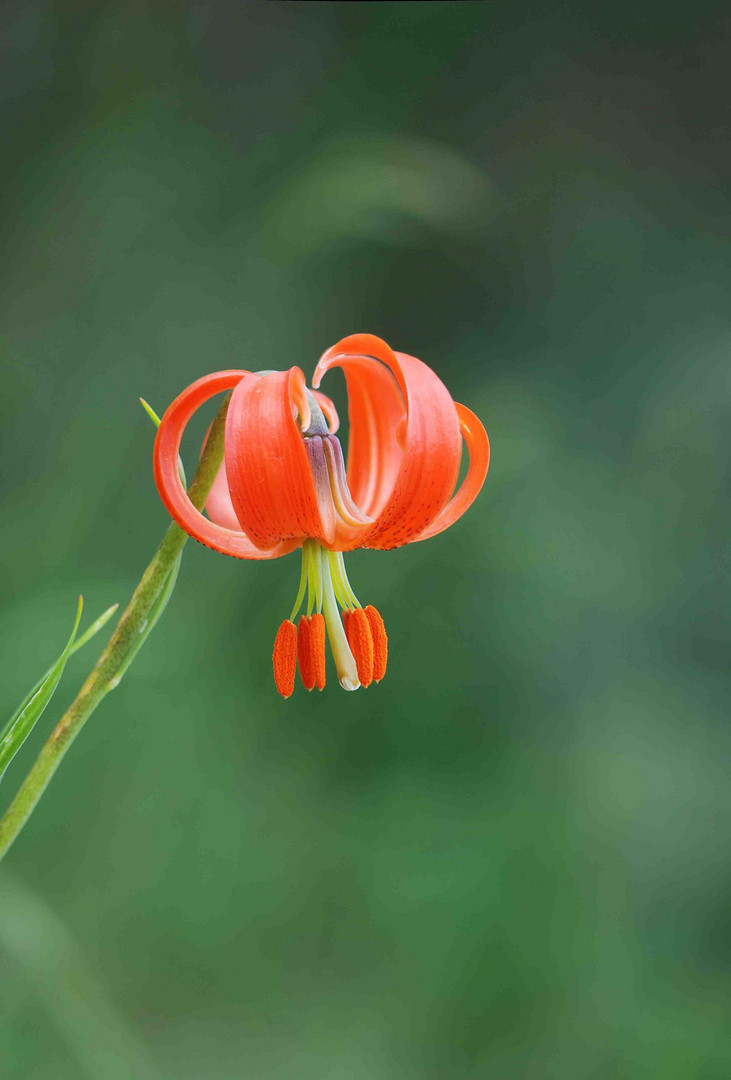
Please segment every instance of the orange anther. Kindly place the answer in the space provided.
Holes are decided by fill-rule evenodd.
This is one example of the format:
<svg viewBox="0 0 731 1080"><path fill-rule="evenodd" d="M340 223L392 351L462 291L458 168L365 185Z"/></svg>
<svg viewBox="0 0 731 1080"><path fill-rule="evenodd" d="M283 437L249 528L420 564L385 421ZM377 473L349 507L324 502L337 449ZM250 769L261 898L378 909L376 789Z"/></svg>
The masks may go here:
<svg viewBox="0 0 731 1080"><path fill-rule="evenodd" d="M312 670L309 640L310 617L303 615L299 620L297 631L297 660L302 684L308 692L314 688L314 675Z"/></svg>
<svg viewBox="0 0 731 1080"><path fill-rule="evenodd" d="M378 683L384 676L386 671L388 648L388 640L383 620L379 612L371 604L364 609L370 627L373 644L373 679Z"/></svg>
<svg viewBox="0 0 731 1080"><path fill-rule="evenodd" d="M326 635L326 627L323 613L316 613L310 619L310 633L312 668L316 687L321 691L325 688L326 678L326 653L325 649Z"/></svg>
<svg viewBox="0 0 731 1080"><path fill-rule="evenodd" d="M286 619L280 626L275 639L273 651L273 662L274 678L277 689L284 698L288 698L293 693L296 667L297 647L297 632L294 623Z"/></svg>
<svg viewBox="0 0 731 1080"><path fill-rule="evenodd" d="M325 685L325 622L322 614L316 613L312 617L302 616L299 621L297 637L297 657L302 683L306 690L310 691L316 686L321 691Z"/></svg>
<svg viewBox="0 0 731 1080"><path fill-rule="evenodd" d="M356 662L359 680L363 687L369 686L373 679L373 670L374 654L372 634L368 617L362 608L355 608L344 621L344 627L349 646Z"/></svg>

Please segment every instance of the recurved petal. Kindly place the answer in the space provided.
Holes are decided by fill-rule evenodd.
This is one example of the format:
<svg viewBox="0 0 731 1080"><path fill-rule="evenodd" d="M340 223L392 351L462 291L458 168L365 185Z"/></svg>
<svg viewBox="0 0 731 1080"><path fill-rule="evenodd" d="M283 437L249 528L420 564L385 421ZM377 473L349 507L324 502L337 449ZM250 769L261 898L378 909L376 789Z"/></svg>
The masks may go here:
<svg viewBox="0 0 731 1080"><path fill-rule="evenodd" d="M352 490L356 503L377 520L360 541L365 547L392 548L412 541L433 522L448 501L458 477L461 443L458 417L452 397L437 375L423 362L406 354L393 352L385 342L375 336L362 334L345 338L321 357L313 382L317 387L324 372L334 365L344 369L350 395L352 386L357 398L351 409L351 446L360 456L353 467ZM385 379L396 379L396 391ZM369 473L376 477L369 489Z"/></svg>
<svg viewBox="0 0 731 1080"><path fill-rule="evenodd" d="M391 493L402 461L403 451L398 441L399 426L405 422L406 408L403 396L395 377L381 361L367 355L369 343L380 341L368 335L355 335L344 340L324 354L315 371L313 384L318 385L327 370L336 365L343 369L347 383L349 423L347 472L348 487L357 506L368 516L375 518ZM356 352L348 352L349 345L355 342ZM358 346L362 346L363 354L357 353Z"/></svg>
<svg viewBox="0 0 731 1080"><path fill-rule="evenodd" d="M207 514L212 521L221 526L236 531L241 531L241 527L234 510L229 491L225 463L223 461L209 493L205 508Z"/></svg>
<svg viewBox="0 0 731 1080"><path fill-rule="evenodd" d="M269 548L283 540L299 540L308 537L332 541L334 524L330 521L324 525L318 507L316 492L305 443L296 420L298 412L306 429L309 423L309 409L306 399L304 374L294 366L288 371L270 373L241 380L233 391L226 421L225 460L229 489L234 510L244 531L258 547Z"/></svg>
<svg viewBox="0 0 731 1080"><path fill-rule="evenodd" d="M479 494L487 474L490 456L490 447L488 437L483 425L473 412L459 403L455 403L460 425L461 434L467 447L469 458L468 470L458 490L429 526L422 530L413 540L418 541L427 539L446 529L462 516Z"/></svg>
<svg viewBox="0 0 731 1080"><path fill-rule="evenodd" d="M211 520L222 527L238 532L242 531L231 501L225 465L223 460L211 488L205 506L206 513ZM210 424L201 447L201 456L204 450L210 430Z"/></svg>
<svg viewBox="0 0 731 1080"><path fill-rule="evenodd" d="M153 455L155 482L164 505L177 524L201 543L220 552L237 558L270 559L286 554L299 545L296 541L278 543L265 550L256 547L242 531L228 528L207 519L191 502L178 476L177 459L183 433L193 413L208 399L249 379L250 373L246 371L229 370L211 374L198 380L181 393L165 412L157 433Z"/></svg>
<svg viewBox="0 0 731 1080"><path fill-rule="evenodd" d="M330 435L334 434L338 431L340 422L338 413L334 404L331 399L321 392L317 391L312 391L328 423Z"/></svg>

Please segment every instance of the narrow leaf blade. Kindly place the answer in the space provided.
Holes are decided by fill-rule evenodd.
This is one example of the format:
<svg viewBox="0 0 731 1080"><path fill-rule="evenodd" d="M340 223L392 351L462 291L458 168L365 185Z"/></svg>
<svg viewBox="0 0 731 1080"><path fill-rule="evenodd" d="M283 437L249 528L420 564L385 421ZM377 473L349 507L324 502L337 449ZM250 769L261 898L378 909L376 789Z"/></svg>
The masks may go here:
<svg viewBox="0 0 731 1080"><path fill-rule="evenodd" d="M75 653L80 649L100 631L119 608L119 604L115 603L99 616L74 643L71 650L71 654Z"/></svg>
<svg viewBox="0 0 731 1080"><path fill-rule="evenodd" d="M63 673L67 661L72 652L83 608L83 598L79 597L75 622L70 636L61 654L55 663L21 704L0 735L0 780L10 762L30 733L50 701Z"/></svg>

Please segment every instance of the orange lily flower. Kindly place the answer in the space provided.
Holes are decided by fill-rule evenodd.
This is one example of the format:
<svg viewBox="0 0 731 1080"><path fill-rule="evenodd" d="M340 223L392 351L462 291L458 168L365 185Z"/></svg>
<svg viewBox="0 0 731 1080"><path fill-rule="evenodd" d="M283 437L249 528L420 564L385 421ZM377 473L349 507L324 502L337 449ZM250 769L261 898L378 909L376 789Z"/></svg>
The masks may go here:
<svg viewBox="0 0 731 1080"><path fill-rule="evenodd" d="M382 618L373 606L361 607L346 576L343 553L357 548L388 549L433 537L451 525L468 509L482 487L489 464L489 441L480 420L467 408L454 402L438 376L423 361L393 350L374 335L358 334L346 337L322 355L313 375L314 389L332 366L344 369L349 401L350 438L347 468L337 434L339 420L332 402L316 389L309 391L299 367L277 372L222 371L205 376L184 390L165 412L157 434L154 451L155 480L163 502L173 519L195 539L221 553L244 559L272 559L302 549L301 581L292 613L277 632L273 656L275 683L284 698L292 694L297 664L306 689L325 686L325 633L329 640L341 686L350 691L382 679L386 669L387 639ZM206 504L207 518L192 505L178 475L178 454L183 431L194 412L207 400L225 390L233 390L225 423L225 457ZM469 468L456 493L463 439L469 454ZM307 613L294 623L307 594Z"/></svg>

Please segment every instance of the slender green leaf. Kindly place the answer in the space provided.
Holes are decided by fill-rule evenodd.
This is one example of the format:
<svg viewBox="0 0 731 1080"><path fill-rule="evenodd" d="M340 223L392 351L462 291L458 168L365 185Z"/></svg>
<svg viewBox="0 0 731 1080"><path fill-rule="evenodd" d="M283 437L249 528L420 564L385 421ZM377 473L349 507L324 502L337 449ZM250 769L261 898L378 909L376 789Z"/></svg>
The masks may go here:
<svg viewBox="0 0 731 1080"><path fill-rule="evenodd" d="M67 661L72 651L83 607L83 598L79 597L75 622L70 636L61 654L37 687L21 705L6 726L0 737L0 780L10 762L20 748L42 714L51 699L61 677Z"/></svg>
<svg viewBox="0 0 731 1080"><path fill-rule="evenodd" d="M18 706L11 718L7 723L0 734L0 746L14 725L23 711L55 669L53 664L36 683ZM73 655L103 628L118 608L120 604L114 604L95 620L82 636L74 641L69 655Z"/></svg>
<svg viewBox="0 0 731 1080"><path fill-rule="evenodd" d="M103 628L112 616L119 608L119 604L117 603L110 607L91 624L80 638L75 641L71 650L71 654L75 653L80 649Z"/></svg>
<svg viewBox="0 0 731 1080"><path fill-rule="evenodd" d="M144 398L140 397L140 403L156 427L160 427L161 419L158 415Z"/></svg>

